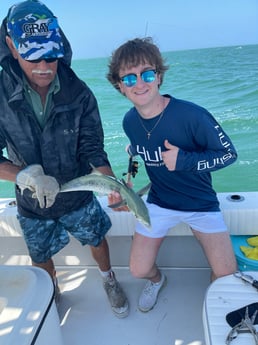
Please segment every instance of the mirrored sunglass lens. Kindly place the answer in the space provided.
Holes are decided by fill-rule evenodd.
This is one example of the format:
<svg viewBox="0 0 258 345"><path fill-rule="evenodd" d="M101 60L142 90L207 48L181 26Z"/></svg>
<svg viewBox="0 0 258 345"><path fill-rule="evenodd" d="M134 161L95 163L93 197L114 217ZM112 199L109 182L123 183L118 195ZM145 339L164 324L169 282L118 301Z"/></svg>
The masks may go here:
<svg viewBox="0 0 258 345"><path fill-rule="evenodd" d="M141 75L142 80L145 82L150 83L154 81L155 79L155 71L151 70L147 70L149 71L144 71Z"/></svg>
<svg viewBox="0 0 258 345"><path fill-rule="evenodd" d="M123 82L126 86L130 87L135 85L137 81L137 76L134 74L131 74L127 75L121 78Z"/></svg>

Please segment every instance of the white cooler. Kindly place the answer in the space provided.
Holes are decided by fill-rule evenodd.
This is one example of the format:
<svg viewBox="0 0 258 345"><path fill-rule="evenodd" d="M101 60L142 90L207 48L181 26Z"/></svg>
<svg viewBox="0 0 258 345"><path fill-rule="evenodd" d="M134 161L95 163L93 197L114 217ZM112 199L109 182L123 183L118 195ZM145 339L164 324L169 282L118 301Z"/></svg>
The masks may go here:
<svg viewBox="0 0 258 345"><path fill-rule="evenodd" d="M60 326L59 319L54 299L54 287L51 279L47 272L39 268L28 266L13 266L5 265L0 267L0 345L44 345L48 344L63 345Z"/></svg>
<svg viewBox="0 0 258 345"><path fill-rule="evenodd" d="M230 276L223 277L216 280L211 284L207 291L203 307L203 322L206 345L224 345L229 332L232 328L228 324L226 320L226 315L231 312L239 309L253 303L258 302L258 292L254 287L233 275L228 275ZM250 333L242 333L237 336L237 338L232 341L232 345L251 345L255 344L253 337ZM258 271L249 271L244 273L252 276L254 279L258 280ZM255 325L256 329L258 329L258 325Z"/></svg>

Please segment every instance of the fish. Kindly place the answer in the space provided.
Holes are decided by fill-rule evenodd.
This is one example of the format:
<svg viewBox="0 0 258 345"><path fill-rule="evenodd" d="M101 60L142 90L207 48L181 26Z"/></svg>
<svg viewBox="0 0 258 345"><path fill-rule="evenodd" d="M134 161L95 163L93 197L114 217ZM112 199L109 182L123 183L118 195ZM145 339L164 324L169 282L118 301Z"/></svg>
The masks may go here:
<svg viewBox="0 0 258 345"><path fill-rule="evenodd" d="M86 190L108 195L113 191L117 192L122 196L122 201L116 204L108 205L112 208L118 207L125 204L134 215L146 228L151 229L151 223L149 213L147 208L145 204L140 195L144 194L145 188L141 189L138 194L131 188L127 186L126 182L122 178L121 180L112 176L107 175L103 174L95 168L93 167L92 173L71 180L61 186L60 192L81 191ZM149 184L147 187L149 188Z"/></svg>
<svg viewBox="0 0 258 345"><path fill-rule="evenodd" d="M136 194L141 197L148 192L151 186L151 183L149 183L138 191L137 190ZM123 200L121 201L111 205L108 205L108 207L113 208L117 208L123 206L127 205L126 204L126 200ZM125 184L127 185L125 181L122 179L121 181Z"/></svg>

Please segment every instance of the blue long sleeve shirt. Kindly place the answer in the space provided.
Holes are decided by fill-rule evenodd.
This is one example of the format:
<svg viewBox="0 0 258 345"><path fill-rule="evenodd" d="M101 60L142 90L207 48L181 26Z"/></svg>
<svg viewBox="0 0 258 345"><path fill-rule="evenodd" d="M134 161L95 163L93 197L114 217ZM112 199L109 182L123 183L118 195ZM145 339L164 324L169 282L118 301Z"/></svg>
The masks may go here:
<svg viewBox="0 0 258 345"><path fill-rule="evenodd" d="M158 118L156 117L146 120L140 117L135 107L131 108L125 115L123 122L123 128L130 141L130 153L133 155L140 155L145 165L147 173L152 184L147 200L160 206L165 208L186 211L196 211L200 212L213 211L219 211L219 203L215 192L212 186L211 172L225 167L236 161L237 157L236 151L230 139L212 115L205 109L195 104L166 95L170 100L158 125L154 128ZM164 143L166 139L172 144L179 148L175 171L169 171L164 164L161 153L166 150ZM151 135L148 139L147 131L151 131Z"/></svg>

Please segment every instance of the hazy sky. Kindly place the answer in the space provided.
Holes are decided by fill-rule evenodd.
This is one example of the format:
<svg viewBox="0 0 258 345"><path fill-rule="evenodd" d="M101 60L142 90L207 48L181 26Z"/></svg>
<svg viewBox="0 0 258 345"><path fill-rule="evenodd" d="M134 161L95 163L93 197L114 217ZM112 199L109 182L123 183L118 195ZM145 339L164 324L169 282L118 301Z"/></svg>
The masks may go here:
<svg viewBox="0 0 258 345"><path fill-rule="evenodd" d="M157 1L151 0L133 0L127 1L115 0L111 1L105 0L45 0L44 2L56 15L63 30L70 41L73 49L73 58L109 57L111 52L124 42L135 37L152 36L161 51L168 51L233 45L258 44L258 0L161 0ZM0 15L2 20L7 13L9 7L17 1L1 0Z"/></svg>

